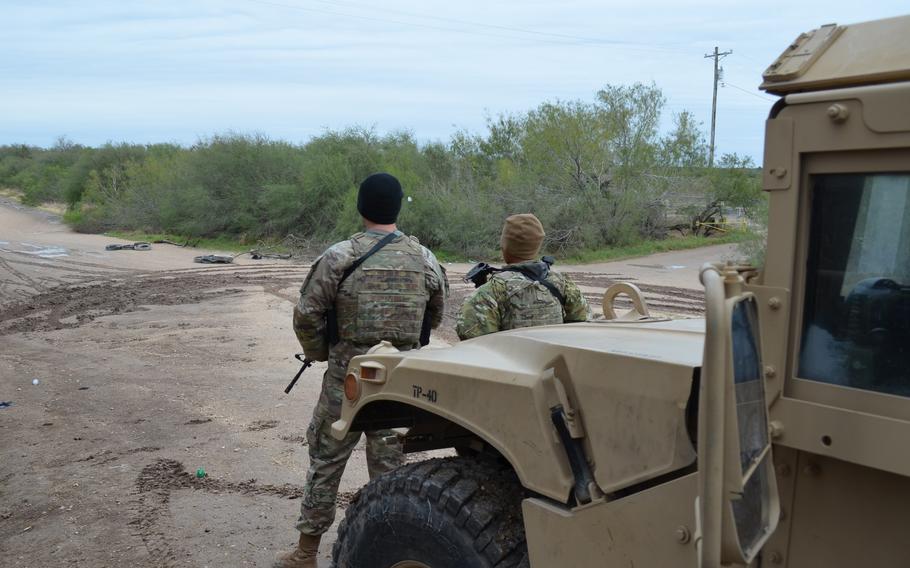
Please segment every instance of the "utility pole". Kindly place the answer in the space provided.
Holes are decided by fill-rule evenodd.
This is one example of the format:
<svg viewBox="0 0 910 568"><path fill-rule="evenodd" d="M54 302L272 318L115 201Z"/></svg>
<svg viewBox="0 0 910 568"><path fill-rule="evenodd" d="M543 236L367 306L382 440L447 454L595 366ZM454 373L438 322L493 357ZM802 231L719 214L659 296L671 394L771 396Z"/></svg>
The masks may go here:
<svg viewBox="0 0 910 568"><path fill-rule="evenodd" d="M705 54L705 58L714 58L714 72L713 93L712 108L711 129L709 155L709 167L713 167L715 148L716 107L717 103L717 89L720 78L720 73L719 60L734 52L731 50L720 53L716 45L713 53Z"/></svg>

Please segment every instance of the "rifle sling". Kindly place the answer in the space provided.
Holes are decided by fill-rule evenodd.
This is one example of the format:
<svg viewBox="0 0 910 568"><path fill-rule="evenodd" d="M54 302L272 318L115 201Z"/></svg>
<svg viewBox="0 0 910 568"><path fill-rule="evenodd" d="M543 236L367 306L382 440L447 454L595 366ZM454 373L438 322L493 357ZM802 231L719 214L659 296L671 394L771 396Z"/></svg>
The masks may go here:
<svg viewBox="0 0 910 568"><path fill-rule="evenodd" d="M558 289L555 285L548 281L547 281L545 277L541 277L525 267L518 267L512 266L499 270L502 271L512 271L517 272L530 279L531 280L540 284L547 288L550 292L560 303L564 308L566 304L566 298Z"/></svg>
<svg viewBox="0 0 910 568"><path fill-rule="evenodd" d="M370 257L391 242L398 236L396 232L391 232L379 241L367 252L362 256L358 258L344 271L342 276L337 285L338 289L340 289L342 283L364 262Z"/></svg>
<svg viewBox="0 0 910 568"><path fill-rule="evenodd" d="M398 236L398 232L391 232L384 237L373 246L370 250L360 257L355 260L343 273L337 285L336 291L339 290L343 282L362 264L371 256L393 241ZM326 313L326 333L328 342L331 346L337 344L340 340L338 331L337 314L334 304Z"/></svg>

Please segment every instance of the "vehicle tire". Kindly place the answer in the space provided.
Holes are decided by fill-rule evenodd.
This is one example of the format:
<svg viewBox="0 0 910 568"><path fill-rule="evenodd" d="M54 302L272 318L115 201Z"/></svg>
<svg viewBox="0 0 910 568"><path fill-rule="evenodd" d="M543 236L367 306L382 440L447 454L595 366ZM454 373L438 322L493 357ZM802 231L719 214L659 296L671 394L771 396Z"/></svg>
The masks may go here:
<svg viewBox="0 0 910 568"><path fill-rule="evenodd" d="M501 568L510 567L527 568L529 564L521 508L524 491L512 469L492 459L481 457L452 457L406 465L376 478L359 491L348 508L333 549L333 567L338 568Z"/></svg>

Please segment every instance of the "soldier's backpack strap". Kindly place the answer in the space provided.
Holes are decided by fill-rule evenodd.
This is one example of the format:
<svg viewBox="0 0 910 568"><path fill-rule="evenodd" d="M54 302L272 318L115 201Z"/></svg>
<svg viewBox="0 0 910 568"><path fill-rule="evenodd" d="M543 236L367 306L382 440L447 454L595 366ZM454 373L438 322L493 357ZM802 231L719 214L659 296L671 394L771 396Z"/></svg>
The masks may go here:
<svg viewBox="0 0 910 568"><path fill-rule="evenodd" d="M396 232L391 232L379 241L368 251L363 255L355 260L343 273L337 285L339 290L342 283L365 261L400 235ZM329 345L335 345L340 341L336 309L334 305L326 312L326 335Z"/></svg>
<svg viewBox="0 0 910 568"><path fill-rule="evenodd" d="M539 283L549 290L552 295L558 300L564 308L566 304L566 299L565 297L554 284L546 280L547 273L542 275L526 267L509 266L501 271L512 271L517 272L535 282Z"/></svg>

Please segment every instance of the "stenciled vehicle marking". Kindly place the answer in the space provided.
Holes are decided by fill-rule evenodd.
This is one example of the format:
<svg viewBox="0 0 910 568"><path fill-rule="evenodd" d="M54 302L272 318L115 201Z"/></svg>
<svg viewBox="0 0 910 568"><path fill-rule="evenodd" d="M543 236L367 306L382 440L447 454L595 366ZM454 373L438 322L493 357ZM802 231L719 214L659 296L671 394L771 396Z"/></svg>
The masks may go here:
<svg viewBox="0 0 910 568"><path fill-rule="evenodd" d="M434 389L430 389L424 390L423 386L417 385L412 385L412 394L413 398L422 398L431 403L437 403L437 391Z"/></svg>

